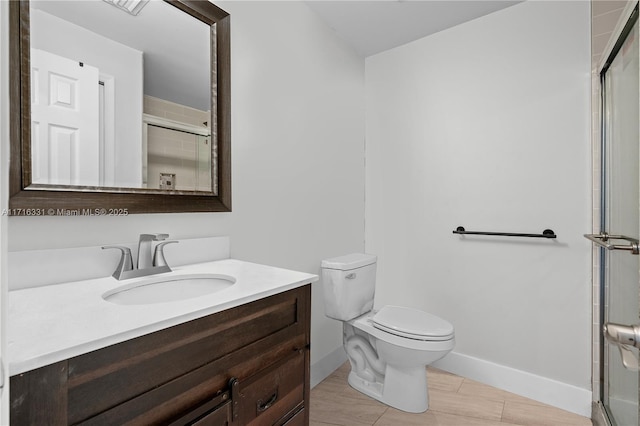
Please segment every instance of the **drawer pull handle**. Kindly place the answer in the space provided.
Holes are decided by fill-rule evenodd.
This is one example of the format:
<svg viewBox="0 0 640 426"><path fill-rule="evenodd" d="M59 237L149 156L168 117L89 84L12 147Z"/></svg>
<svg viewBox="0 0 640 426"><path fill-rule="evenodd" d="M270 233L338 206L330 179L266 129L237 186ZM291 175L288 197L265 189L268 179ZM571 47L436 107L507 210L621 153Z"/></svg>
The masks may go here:
<svg viewBox="0 0 640 426"><path fill-rule="evenodd" d="M257 403L257 412L260 413L265 411L273 405L276 401L278 397L278 394L277 389L267 402L263 403L262 400L258 400Z"/></svg>

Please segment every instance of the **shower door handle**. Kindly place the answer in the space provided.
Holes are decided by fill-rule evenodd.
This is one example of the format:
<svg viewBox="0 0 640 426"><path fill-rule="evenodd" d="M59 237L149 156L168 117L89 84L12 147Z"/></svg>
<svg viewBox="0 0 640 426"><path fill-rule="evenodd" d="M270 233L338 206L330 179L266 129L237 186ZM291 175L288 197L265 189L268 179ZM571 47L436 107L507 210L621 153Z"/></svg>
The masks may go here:
<svg viewBox="0 0 640 426"><path fill-rule="evenodd" d="M609 250L624 250L629 251L633 254L636 255L640 254L640 244L639 240L634 238L621 235L611 235L604 232L600 234L584 234L584 237L588 239L596 244ZM612 244L609 240L623 240L629 242L629 244L625 245Z"/></svg>
<svg viewBox="0 0 640 426"><path fill-rule="evenodd" d="M608 340L612 343L640 348L640 325L630 325L630 326L613 323L606 323L603 327L603 333L607 340Z"/></svg>
<svg viewBox="0 0 640 426"><path fill-rule="evenodd" d="M609 342L617 345L620 351L624 367L632 371L640 371L640 363L637 356L630 348L631 347L640 348L640 325L624 325L613 323L606 323L603 327L603 335Z"/></svg>

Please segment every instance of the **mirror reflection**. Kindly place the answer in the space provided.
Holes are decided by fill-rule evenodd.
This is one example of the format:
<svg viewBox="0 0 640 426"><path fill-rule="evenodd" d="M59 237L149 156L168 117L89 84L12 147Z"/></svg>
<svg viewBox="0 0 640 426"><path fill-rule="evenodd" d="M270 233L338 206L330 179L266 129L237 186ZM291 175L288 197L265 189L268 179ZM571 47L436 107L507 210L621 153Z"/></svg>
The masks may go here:
<svg viewBox="0 0 640 426"><path fill-rule="evenodd" d="M142 2L131 14L106 1L46 1L31 1L31 142L32 180L34 184L160 189L184 191L212 191L212 171L215 149L211 126L211 30L208 25L163 1Z"/></svg>

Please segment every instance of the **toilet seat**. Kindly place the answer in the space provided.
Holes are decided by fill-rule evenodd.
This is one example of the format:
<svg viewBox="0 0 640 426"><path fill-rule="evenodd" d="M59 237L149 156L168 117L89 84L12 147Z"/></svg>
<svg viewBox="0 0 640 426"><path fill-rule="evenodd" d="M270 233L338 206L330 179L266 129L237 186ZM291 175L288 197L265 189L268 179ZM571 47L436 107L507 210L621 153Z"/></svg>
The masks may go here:
<svg viewBox="0 0 640 426"><path fill-rule="evenodd" d="M450 340L454 334L454 329L452 324L445 320L436 316L420 310L404 307L394 306L389 305L381 308L371 319L373 326L388 333L407 338L426 341L439 341Z"/></svg>
<svg viewBox="0 0 640 426"><path fill-rule="evenodd" d="M371 311L355 319L345 322L346 323L377 339L402 348L423 351L432 351L451 350L455 345L455 337L453 333L449 339L433 340L425 340L425 337L415 338L410 338L399 335L393 332L386 331L374 325L372 319L377 312Z"/></svg>

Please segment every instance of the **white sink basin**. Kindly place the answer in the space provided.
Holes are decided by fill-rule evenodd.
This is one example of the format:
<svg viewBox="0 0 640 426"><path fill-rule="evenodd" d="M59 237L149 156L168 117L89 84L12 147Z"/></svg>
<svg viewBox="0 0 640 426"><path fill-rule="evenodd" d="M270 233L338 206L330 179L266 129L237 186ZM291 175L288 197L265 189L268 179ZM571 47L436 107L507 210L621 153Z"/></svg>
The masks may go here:
<svg viewBox="0 0 640 426"><path fill-rule="evenodd" d="M124 305L138 305L173 302L203 296L223 290L233 285L236 281L234 277L217 274L191 274L189 275L179 275L160 277L153 277L118 287L103 294L103 299L109 302Z"/></svg>

